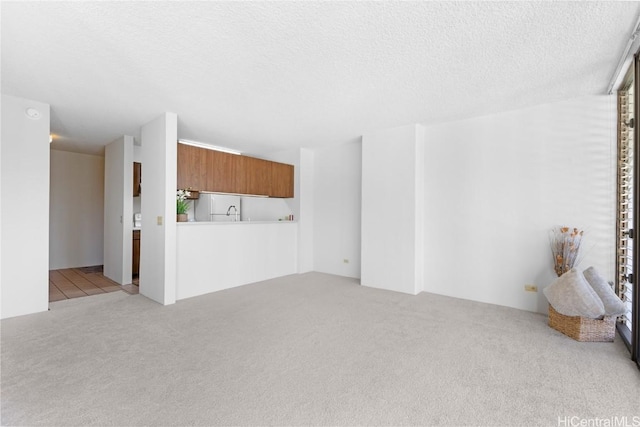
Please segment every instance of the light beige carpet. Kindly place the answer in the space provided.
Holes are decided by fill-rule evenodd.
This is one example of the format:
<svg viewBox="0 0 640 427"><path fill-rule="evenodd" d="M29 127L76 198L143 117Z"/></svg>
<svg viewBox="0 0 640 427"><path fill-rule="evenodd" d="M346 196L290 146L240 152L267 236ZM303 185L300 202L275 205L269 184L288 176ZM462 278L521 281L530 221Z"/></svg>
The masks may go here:
<svg viewBox="0 0 640 427"><path fill-rule="evenodd" d="M640 374L617 336L614 343L578 343L547 327L546 316L507 308L428 294L413 296L362 287L354 280L316 273L281 278L190 299L165 308L139 295L115 293L52 303L50 312L2 320L1 403L2 425L553 425L568 416L584 419L640 416Z"/></svg>

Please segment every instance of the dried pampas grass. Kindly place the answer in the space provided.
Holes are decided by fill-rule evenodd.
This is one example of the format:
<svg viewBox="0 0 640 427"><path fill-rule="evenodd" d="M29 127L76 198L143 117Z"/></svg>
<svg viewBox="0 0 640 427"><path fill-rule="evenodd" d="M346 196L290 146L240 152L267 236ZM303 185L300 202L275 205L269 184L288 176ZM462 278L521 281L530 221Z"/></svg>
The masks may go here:
<svg viewBox="0 0 640 427"><path fill-rule="evenodd" d="M551 248L554 264L554 269L558 277L570 270L577 264L581 243L584 231L576 228L564 227L557 227L552 230L550 238Z"/></svg>

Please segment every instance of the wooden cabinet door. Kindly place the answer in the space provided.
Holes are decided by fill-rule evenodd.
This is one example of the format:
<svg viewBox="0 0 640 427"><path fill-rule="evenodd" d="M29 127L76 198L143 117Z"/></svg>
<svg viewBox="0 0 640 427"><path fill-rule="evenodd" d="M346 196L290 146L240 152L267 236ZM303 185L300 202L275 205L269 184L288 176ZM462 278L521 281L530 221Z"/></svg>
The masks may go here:
<svg viewBox="0 0 640 427"><path fill-rule="evenodd" d="M213 150L207 150L206 185L206 191L229 193L239 193L238 182L238 177L240 170L240 156Z"/></svg>
<svg viewBox="0 0 640 427"><path fill-rule="evenodd" d="M133 196L135 197L140 196L141 190L141 163L137 162L133 162Z"/></svg>
<svg viewBox="0 0 640 427"><path fill-rule="evenodd" d="M257 195L270 195L272 190L271 183L272 178L271 163L273 163L266 160L254 158L246 156L242 156L242 165L244 181L241 186L244 194Z"/></svg>
<svg viewBox="0 0 640 427"><path fill-rule="evenodd" d="M177 156L177 189L186 189L190 188L194 190L206 190L207 154L210 150L200 148L178 143Z"/></svg>
<svg viewBox="0 0 640 427"><path fill-rule="evenodd" d="M271 197L286 198L294 198L294 166L286 164L274 162L271 162Z"/></svg>
<svg viewBox="0 0 640 427"><path fill-rule="evenodd" d="M133 230L132 253L132 274L135 276L139 275L140 251L140 230Z"/></svg>

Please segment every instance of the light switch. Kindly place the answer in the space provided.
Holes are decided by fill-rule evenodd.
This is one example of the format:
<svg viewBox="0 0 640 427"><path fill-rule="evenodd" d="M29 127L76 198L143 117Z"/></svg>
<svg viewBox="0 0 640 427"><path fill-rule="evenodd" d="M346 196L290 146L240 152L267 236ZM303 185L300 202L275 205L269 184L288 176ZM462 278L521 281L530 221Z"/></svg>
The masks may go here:
<svg viewBox="0 0 640 427"><path fill-rule="evenodd" d="M161 216L157 216L157 225L162 225L163 223L163 217Z"/></svg>

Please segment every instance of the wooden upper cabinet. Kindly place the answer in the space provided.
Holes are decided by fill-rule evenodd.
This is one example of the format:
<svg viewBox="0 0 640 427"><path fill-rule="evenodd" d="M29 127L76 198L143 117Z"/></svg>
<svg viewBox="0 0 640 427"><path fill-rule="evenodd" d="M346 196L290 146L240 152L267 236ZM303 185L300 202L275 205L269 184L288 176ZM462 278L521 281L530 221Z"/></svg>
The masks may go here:
<svg viewBox="0 0 640 427"><path fill-rule="evenodd" d="M289 198L294 198L294 166L286 164L274 162L271 162L271 190L270 197Z"/></svg>
<svg viewBox="0 0 640 427"><path fill-rule="evenodd" d="M239 193L238 188L240 165L240 156L213 150L203 150L207 152L207 168L206 172L207 178L206 187L206 191L230 193Z"/></svg>
<svg viewBox="0 0 640 427"><path fill-rule="evenodd" d="M284 198L294 198L294 166L246 156L230 154L224 152L206 149L178 143L177 156L177 188L214 192L256 195Z"/></svg>
<svg viewBox="0 0 640 427"><path fill-rule="evenodd" d="M271 183L271 162L261 159L245 156L241 156L242 162L242 173L239 175L244 179L240 186L243 191L240 193L255 195L271 195L272 186Z"/></svg>
<svg viewBox="0 0 640 427"><path fill-rule="evenodd" d="M203 149L184 144L177 144L177 189L186 189L190 188L196 190L206 190L207 166L207 154L210 150Z"/></svg>
<svg viewBox="0 0 640 427"><path fill-rule="evenodd" d="M135 197L140 196L141 192L141 176L142 170L141 172L142 165L138 162L134 162L133 165L133 196Z"/></svg>

